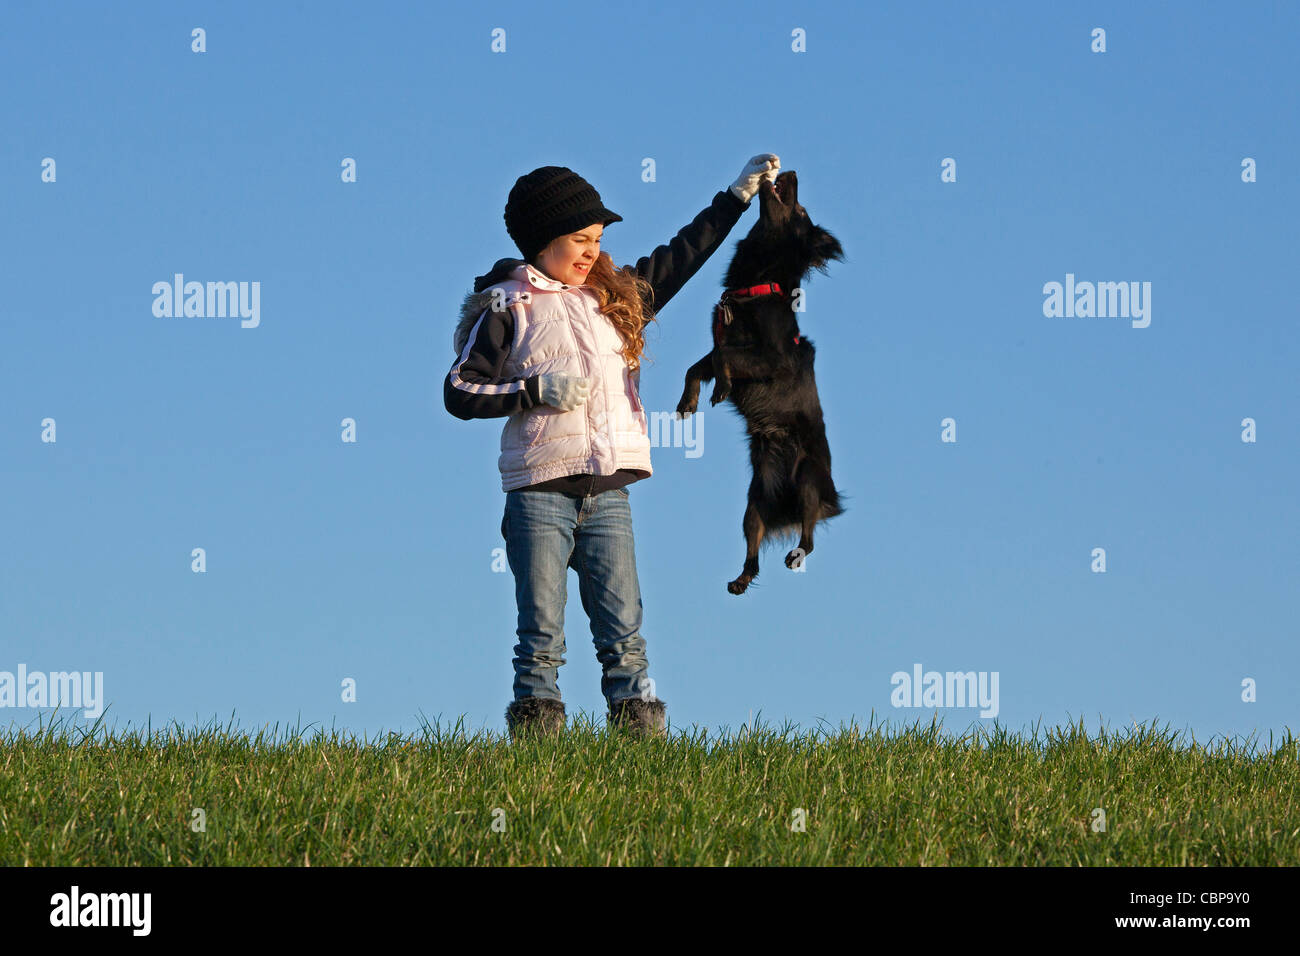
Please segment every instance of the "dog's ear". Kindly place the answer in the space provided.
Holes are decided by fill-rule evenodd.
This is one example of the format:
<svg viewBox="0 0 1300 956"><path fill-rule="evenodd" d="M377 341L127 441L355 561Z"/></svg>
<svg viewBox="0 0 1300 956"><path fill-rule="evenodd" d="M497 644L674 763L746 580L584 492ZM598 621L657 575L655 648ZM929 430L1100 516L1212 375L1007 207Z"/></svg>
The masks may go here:
<svg viewBox="0 0 1300 956"><path fill-rule="evenodd" d="M843 249L838 239L825 230L815 226L809 251L810 260L809 266L825 273L825 267L829 261L842 261L844 257Z"/></svg>

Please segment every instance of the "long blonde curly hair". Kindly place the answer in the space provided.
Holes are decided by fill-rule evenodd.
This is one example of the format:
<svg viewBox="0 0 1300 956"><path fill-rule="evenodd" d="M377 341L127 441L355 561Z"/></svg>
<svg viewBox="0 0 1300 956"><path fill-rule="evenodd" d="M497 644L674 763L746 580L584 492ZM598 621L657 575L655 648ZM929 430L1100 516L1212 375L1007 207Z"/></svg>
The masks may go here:
<svg viewBox="0 0 1300 956"><path fill-rule="evenodd" d="M640 368L642 354L653 361L645 350L644 330L650 321L655 321L653 297L653 288L650 283L638 275L632 266L616 267L610 255L602 251L591 268L584 284L596 293L598 300L598 311L608 319L626 343L621 351L631 371L635 372Z"/></svg>

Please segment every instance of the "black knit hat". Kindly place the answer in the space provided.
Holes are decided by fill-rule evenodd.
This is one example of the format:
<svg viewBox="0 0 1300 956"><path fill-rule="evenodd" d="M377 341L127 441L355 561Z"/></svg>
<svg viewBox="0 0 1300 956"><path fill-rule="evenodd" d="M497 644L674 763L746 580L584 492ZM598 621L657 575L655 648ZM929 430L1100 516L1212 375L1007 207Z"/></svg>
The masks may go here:
<svg viewBox="0 0 1300 956"><path fill-rule="evenodd" d="M604 207L599 194L587 181L566 167L546 166L537 169L519 178L510 192L504 215L507 231L527 262L532 264L534 259L554 238L576 232L596 223L606 225L623 220L621 216Z"/></svg>

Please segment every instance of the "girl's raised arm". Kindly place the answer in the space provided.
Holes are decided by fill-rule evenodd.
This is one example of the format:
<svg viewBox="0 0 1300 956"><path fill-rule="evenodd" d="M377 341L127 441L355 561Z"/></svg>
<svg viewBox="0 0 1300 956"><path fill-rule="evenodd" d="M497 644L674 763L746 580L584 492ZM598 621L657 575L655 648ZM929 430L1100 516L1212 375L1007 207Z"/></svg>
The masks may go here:
<svg viewBox="0 0 1300 956"><path fill-rule="evenodd" d="M779 156L766 152L752 158L732 185L714 196L709 206L702 211L671 240L637 262L635 269L654 289L653 307L657 314L664 307L720 246L756 194L761 178L774 178L780 166Z"/></svg>

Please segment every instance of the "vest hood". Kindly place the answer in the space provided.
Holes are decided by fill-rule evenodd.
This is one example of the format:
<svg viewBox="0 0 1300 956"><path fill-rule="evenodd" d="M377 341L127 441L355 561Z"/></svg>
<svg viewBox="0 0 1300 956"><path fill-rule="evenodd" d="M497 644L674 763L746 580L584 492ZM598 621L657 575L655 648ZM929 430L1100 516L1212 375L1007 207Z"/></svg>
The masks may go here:
<svg viewBox="0 0 1300 956"><path fill-rule="evenodd" d="M475 278L473 291L466 294L462 303L458 323L453 336L454 352L458 357L463 350L475 323L484 310L490 306L492 298L490 287L508 277L515 268L525 263L525 260L516 258L504 258L498 260L486 274Z"/></svg>

